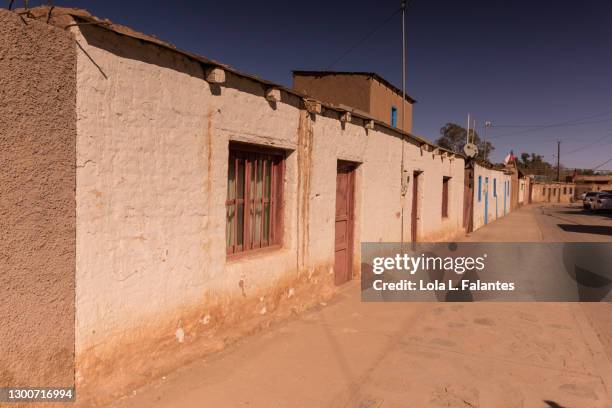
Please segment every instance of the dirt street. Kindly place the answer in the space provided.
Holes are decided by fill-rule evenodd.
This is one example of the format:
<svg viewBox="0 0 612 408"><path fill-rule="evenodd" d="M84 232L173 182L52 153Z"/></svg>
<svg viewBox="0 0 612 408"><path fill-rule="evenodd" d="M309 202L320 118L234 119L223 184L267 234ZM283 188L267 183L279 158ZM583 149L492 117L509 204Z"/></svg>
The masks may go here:
<svg viewBox="0 0 612 408"><path fill-rule="evenodd" d="M586 304L572 303L361 303L358 282L350 282L333 301L270 330L246 339L221 353L193 363L139 390L112 405L113 408L212 407L480 407L612 407L612 306L607 303ZM466 237L466 241L568 241L612 241L612 218L608 215L585 214L576 206L545 206L533 205L517 211Z"/></svg>

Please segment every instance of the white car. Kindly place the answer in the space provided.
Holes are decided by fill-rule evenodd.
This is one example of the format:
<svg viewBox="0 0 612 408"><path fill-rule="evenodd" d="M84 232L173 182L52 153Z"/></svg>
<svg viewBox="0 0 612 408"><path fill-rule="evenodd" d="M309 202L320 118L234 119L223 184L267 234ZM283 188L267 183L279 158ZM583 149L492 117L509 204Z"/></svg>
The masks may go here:
<svg viewBox="0 0 612 408"><path fill-rule="evenodd" d="M605 210L612 210L612 194L610 193L601 193L593 200L592 205L592 209L596 211Z"/></svg>
<svg viewBox="0 0 612 408"><path fill-rule="evenodd" d="M587 192L583 200L583 208L588 210L592 210L593 208L593 201L597 198L600 193L601 192Z"/></svg>

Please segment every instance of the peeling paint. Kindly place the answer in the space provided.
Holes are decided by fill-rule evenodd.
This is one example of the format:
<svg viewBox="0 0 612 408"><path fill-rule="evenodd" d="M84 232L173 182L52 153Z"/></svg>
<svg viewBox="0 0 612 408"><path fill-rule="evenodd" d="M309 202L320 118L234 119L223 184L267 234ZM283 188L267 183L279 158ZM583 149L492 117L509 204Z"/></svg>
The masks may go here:
<svg viewBox="0 0 612 408"><path fill-rule="evenodd" d="M179 343L183 343L185 338L185 333L183 329L182 328L178 328L175 333L176 338Z"/></svg>

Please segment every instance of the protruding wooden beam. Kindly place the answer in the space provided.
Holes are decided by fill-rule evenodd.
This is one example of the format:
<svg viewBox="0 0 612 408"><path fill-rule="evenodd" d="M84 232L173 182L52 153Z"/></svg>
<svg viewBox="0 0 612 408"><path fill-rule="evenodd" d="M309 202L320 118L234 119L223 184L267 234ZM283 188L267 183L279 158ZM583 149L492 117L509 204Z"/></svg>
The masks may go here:
<svg viewBox="0 0 612 408"><path fill-rule="evenodd" d="M321 102L317 101L317 100L305 98L304 101L303 99L306 109L309 113L320 114L322 113L322 107Z"/></svg>
<svg viewBox="0 0 612 408"><path fill-rule="evenodd" d="M374 120L370 119L369 120L365 120L365 128L373 130L375 126L375 124Z"/></svg>
<svg viewBox="0 0 612 408"><path fill-rule="evenodd" d="M265 93L265 97L267 101L274 102L280 102L281 98L281 93L280 89L276 88L268 88Z"/></svg>
<svg viewBox="0 0 612 408"><path fill-rule="evenodd" d="M223 69L216 67L211 67L206 70L206 81L212 84L221 84L225 82L226 78L225 72Z"/></svg>
<svg viewBox="0 0 612 408"><path fill-rule="evenodd" d="M341 114L340 120L343 122L351 122L352 116L351 112L347 111Z"/></svg>

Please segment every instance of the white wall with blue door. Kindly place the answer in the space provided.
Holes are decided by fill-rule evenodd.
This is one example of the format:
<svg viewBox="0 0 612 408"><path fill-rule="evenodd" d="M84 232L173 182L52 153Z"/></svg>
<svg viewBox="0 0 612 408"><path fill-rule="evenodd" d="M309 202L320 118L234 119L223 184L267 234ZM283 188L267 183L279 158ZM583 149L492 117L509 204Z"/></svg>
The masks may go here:
<svg viewBox="0 0 612 408"><path fill-rule="evenodd" d="M511 175L502 170L498 170L474 164L474 188L473 211L473 229L476 230L504 216L510 212L511 182Z"/></svg>

